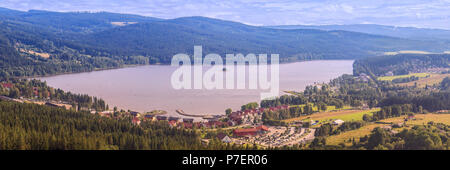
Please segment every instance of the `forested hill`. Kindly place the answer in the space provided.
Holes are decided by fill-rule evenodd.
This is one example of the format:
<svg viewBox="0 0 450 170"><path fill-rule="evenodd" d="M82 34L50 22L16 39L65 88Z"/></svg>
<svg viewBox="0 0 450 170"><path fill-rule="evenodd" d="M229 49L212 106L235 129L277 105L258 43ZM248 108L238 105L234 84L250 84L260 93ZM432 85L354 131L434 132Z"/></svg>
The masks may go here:
<svg viewBox="0 0 450 170"><path fill-rule="evenodd" d="M387 73L392 72L393 75L404 75L410 73L428 72L428 70L435 68L440 68L443 70L450 69L450 54L399 54L395 55L391 55L371 57L366 58L362 59L356 60L353 66L355 75L359 75L363 73L373 76L382 76Z"/></svg>
<svg viewBox="0 0 450 170"><path fill-rule="evenodd" d="M383 36L379 36L345 31L325 31L308 29L292 30L271 29L246 25L239 23L219 20L201 17L188 17L156 22L135 24L124 27L120 27L84 36L82 41L94 46L110 49L113 54L120 55L135 55L146 54L151 56L155 56L163 62L168 62L173 55L182 52L192 53L193 45L203 45L204 53L214 52L222 55L226 53L279 53L282 61L295 61L309 59L353 59L382 53L386 51L395 51L401 49L427 49L439 51L440 46L430 42L408 40Z"/></svg>
<svg viewBox="0 0 450 170"><path fill-rule="evenodd" d="M162 20L157 18L140 16L139 15L123 14L104 12L90 13L92 12L57 12L37 10L31 10L27 12L12 10L5 8L0 8L0 16L5 17L2 19L7 19L11 21L21 22L28 23L32 25L53 31L59 33L67 33L71 32L80 33L89 33L101 31L113 28L118 26L119 22L146 22L157 21ZM114 21L116 24L115 26Z"/></svg>
<svg viewBox="0 0 450 170"><path fill-rule="evenodd" d="M223 55L227 53L278 53L282 62L317 59L354 59L381 54L387 51L412 50L420 50L436 52L446 51L449 46L447 43L431 41L413 40L345 31L329 31L309 29L297 29L293 30L279 29L251 26L239 23L202 17L188 17L167 20L143 16L102 12L98 13L76 12L65 13L33 10L26 12L0 8L0 64L2 77L7 76L23 76L46 75L58 73L91 71L106 68L116 68L126 64L140 64L159 63L168 64L172 56L178 53L192 53L194 45L202 45L204 53L217 53Z"/></svg>

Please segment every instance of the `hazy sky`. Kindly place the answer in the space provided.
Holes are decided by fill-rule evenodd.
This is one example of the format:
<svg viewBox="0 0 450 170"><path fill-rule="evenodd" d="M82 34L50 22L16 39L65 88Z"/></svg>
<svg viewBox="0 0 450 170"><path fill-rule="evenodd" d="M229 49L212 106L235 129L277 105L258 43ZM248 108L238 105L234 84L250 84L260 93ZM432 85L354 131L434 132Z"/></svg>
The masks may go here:
<svg viewBox="0 0 450 170"><path fill-rule="evenodd" d="M388 25L421 27L450 29L450 0L270 0L186 0L71 0L0 0L0 7L4 7L21 10L35 9L57 11L104 11L122 13L129 13L168 19L173 18L187 16L203 16L235 21L253 25L284 25L305 24L309 25L340 24L356 24L367 23Z"/></svg>

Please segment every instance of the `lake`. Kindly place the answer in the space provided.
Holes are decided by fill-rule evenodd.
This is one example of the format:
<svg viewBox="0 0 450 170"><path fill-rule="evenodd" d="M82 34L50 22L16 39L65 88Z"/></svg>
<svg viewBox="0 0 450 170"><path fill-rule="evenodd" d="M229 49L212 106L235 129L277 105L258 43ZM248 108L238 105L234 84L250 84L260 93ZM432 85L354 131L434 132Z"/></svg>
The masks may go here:
<svg viewBox="0 0 450 170"><path fill-rule="evenodd" d="M225 109L230 108L234 110L239 109L241 105L251 102L260 102L260 90L252 90L248 89L234 90L227 89L215 90L198 89L188 90L175 90L171 85L171 75L177 67L165 65L148 65L146 66L141 66L99 71L43 77L38 78L53 87L76 93L88 94L102 98L109 104L110 108L116 106L120 109L131 110L143 112L159 109L167 111L169 115L178 115L175 110L181 109L190 114L224 114ZM318 60L316 61L310 61L280 64L280 95L286 90L302 91L307 85L326 82L343 74L352 74L352 68L353 60Z"/></svg>

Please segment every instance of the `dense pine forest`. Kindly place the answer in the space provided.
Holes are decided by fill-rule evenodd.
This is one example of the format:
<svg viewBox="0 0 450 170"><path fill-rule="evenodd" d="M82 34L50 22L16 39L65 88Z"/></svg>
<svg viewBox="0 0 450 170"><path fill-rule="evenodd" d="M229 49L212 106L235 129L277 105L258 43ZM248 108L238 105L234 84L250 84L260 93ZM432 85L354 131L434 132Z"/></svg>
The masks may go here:
<svg viewBox="0 0 450 170"><path fill-rule="evenodd" d="M172 128L166 123L162 122L143 122L138 126L131 124L130 119L115 119L107 118L85 112L70 111L65 109L33 104L24 104L12 102L0 101L0 150L115 150L160 149L165 150L188 149L244 149L238 146L226 145L216 142L212 142L208 145L203 145L200 141L200 137L195 131Z"/></svg>
<svg viewBox="0 0 450 170"><path fill-rule="evenodd" d="M86 94L74 94L70 92L66 92L60 89L57 89L50 87L44 82L34 79L31 80L25 79L10 78L0 83L0 96L6 96L12 98L23 98L39 100L44 101L61 101L68 104L72 106L72 109L77 110L86 110L93 109L91 110L102 111L110 109L108 105L104 100L100 98L90 96ZM6 85L10 85L12 87L3 87Z"/></svg>

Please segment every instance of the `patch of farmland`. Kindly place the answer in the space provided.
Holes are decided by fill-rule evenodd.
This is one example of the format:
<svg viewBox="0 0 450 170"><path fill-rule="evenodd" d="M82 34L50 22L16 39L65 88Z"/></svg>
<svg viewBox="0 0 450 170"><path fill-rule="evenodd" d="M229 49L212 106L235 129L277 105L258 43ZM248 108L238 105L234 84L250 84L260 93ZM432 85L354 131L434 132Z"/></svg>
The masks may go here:
<svg viewBox="0 0 450 170"><path fill-rule="evenodd" d="M317 120L321 122L333 119L341 119L345 121L351 121L362 120L362 116L365 114L373 114L373 112L379 111L379 108L373 108L375 109L367 110L345 110L329 111L317 113L314 113L310 115L304 116L302 116L295 118L284 120L287 122L289 122L301 120Z"/></svg>
<svg viewBox="0 0 450 170"><path fill-rule="evenodd" d="M425 78L420 79L415 81L404 83L400 83L397 85L406 86L414 86L417 82L417 86L420 87L425 87L427 85L431 86L437 84L438 84L446 77L450 77L450 74L430 74L430 76Z"/></svg>
<svg viewBox="0 0 450 170"><path fill-rule="evenodd" d="M344 144L348 145L352 143L348 140L354 138L356 142L359 142L359 138L365 136L365 135L369 135L374 128L379 127L388 126L385 124L381 124L374 123L367 125L355 130L354 130L343 132L338 135L334 135L327 137L327 145L337 145L341 143L346 143ZM432 121L436 123L443 123L449 125L450 125L450 114L416 114L415 116L415 120L410 120L406 122L407 127L405 128L410 128L414 125L422 125L426 124L431 121ZM392 123L403 123L406 116L402 116L400 117L390 118L382 120L379 122ZM400 130L399 129L395 129L398 131Z"/></svg>
<svg viewBox="0 0 450 170"><path fill-rule="evenodd" d="M337 145L341 143L346 143L343 141L347 141L354 138L356 142L359 142L359 138L364 136L369 135L374 128L379 127L386 126L382 124L371 124L362 127L358 129L349 131L343 132L338 135L334 135L327 137L326 141L327 145Z"/></svg>
<svg viewBox="0 0 450 170"><path fill-rule="evenodd" d="M377 80L384 81L391 81L395 79L402 78L406 78L414 76L420 78L426 77L430 75L429 73L410 73L412 74L404 75L390 76L386 76L378 77Z"/></svg>

